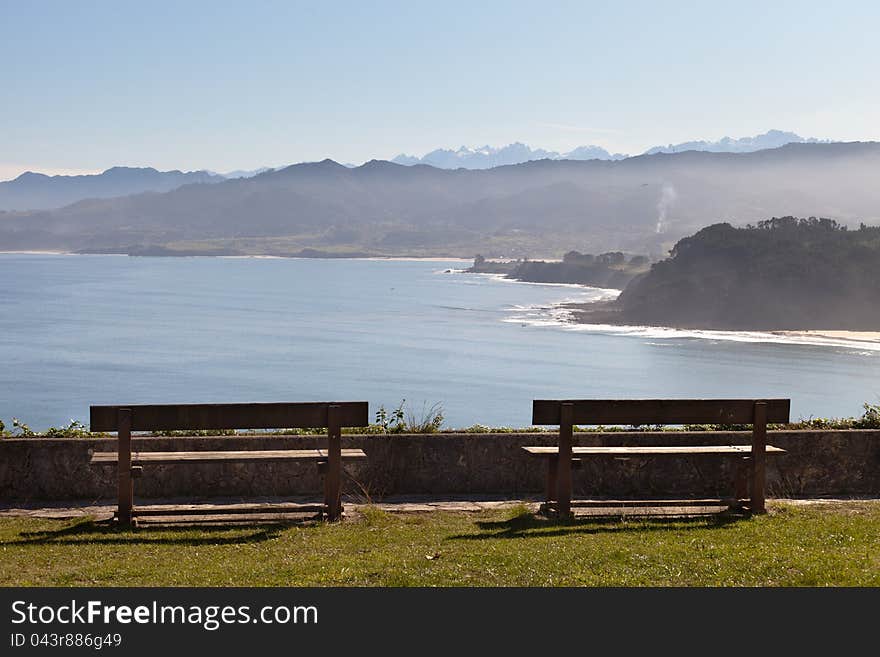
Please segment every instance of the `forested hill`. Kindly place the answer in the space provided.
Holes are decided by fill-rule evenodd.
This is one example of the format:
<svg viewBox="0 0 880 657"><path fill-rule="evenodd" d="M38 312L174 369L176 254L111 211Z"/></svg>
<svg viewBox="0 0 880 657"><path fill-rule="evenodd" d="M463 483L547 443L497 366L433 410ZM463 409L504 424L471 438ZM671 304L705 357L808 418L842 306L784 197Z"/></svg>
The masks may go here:
<svg viewBox="0 0 880 657"><path fill-rule="evenodd" d="M654 264L649 272L633 280L616 301L617 322L699 328L732 329L825 329L880 330L880 227L865 227L850 231L830 219L782 217L739 228L724 223L712 225L678 242L667 259Z"/></svg>
<svg viewBox="0 0 880 657"><path fill-rule="evenodd" d="M650 263L646 256L638 255L628 258L622 252L611 252L598 255L584 254L577 251L571 251L565 254L562 261L552 262L523 260L515 261L488 261L481 255L476 256L473 267L465 270L466 273L483 273L502 274L509 279L530 282L575 284L605 288L622 289L636 276L646 271Z"/></svg>

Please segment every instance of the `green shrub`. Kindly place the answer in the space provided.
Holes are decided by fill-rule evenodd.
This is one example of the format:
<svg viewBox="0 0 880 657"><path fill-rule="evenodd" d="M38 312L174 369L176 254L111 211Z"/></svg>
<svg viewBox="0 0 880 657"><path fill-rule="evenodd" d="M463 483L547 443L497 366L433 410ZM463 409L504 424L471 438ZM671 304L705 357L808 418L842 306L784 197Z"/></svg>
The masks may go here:
<svg viewBox="0 0 880 657"><path fill-rule="evenodd" d="M91 435L87 426L76 420L71 419L69 424L65 427L51 427L45 431L45 436L52 438L73 438L88 437Z"/></svg>
<svg viewBox="0 0 880 657"><path fill-rule="evenodd" d="M485 425L475 424L468 427L462 429L461 431L465 433L474 434L490 433L494 430L492 428Z"/></svg>
<svg viewBox="0 0 880 657"><path fill-rule="evenodd" d="M414 413L403 398L396 408L389 410L381 405L376 412L376 421L365 427L345 427L342 432L348 434L389 434L449 432L477 434L502 433L527 433L556 432L555 428L490 426L478 424L459 429L446 429L442 427L445 418L442 406L438 403L423 406L420 413ZM815 430L880 429L880 404L863 403L863 416L856 418L818 418L812 417L785 424L768 424L768 430ZM51 427L40 435L18 418L12 418L12 431L8 430L0 418L0 437L32 437L38 435L53 438L73 438L104 437L109 434L91 432L88 426L76 420L71 420L67 426ZM751 431L750 425L695 424L686 425L574 426L575 432L672 431ZM176 430L158 431L154 435L171 437L186 436L217 436L279 434L284 435L326 435L326 428L297 428L267 432L257 431L242 433L231 430L209 430L191 431Z"/></svg>
<svg viewBox="0 0 880 657"><path fill-rule="evenodd" d="M403 433L406 428L405 412L404 409L405 399L403 399L396 409L389 411L381 404L376 412L376 424L381 433Z"/></svg>
<svg viewBox="0 0 880 657"><path fill-rule="evenodd" d="M444 416L443 409L440 403L436 403L429 407L424 404L420 413L417 414L411 411L407 412L406 427L406 431L412 433L435 433L441 428L444 420Z"/></svg>
<svg viewBox="0 0 880 657"><path fill-rule="evenodd" d="M429 407L425 404L419 413L413 412L403 398L397 408L389 411L381 404L377 411L375 425L370 426L365 433L382 433L386 434L409 433L435 433L441 429L444 419L443 408L439 402Z"/></svg>
<svg viewBox="0 0 880 657"><path fill-rule="evenodd" d="M880 404L873 404L866 403L863 405L864 411L863 417L855 421L854 425L856 428L869 429L880 429Z"/></svg>
<svg viewBox="0 0 880 657"><path fill-rule="evenodd" d="M162 430L154 432L153 435L159 437L174 437L197 436L203 437L208 436L229 436L236 435L236 431L231 429L217 429L215 430Z"/></svg>
<svg viewBox="0 0 880 657"><path fill-rule="evenodd" d="M22 422L17 418L13 417L13 427L14 435L18 437L30 437L35 435L31 428L26 424Z"/></svg>

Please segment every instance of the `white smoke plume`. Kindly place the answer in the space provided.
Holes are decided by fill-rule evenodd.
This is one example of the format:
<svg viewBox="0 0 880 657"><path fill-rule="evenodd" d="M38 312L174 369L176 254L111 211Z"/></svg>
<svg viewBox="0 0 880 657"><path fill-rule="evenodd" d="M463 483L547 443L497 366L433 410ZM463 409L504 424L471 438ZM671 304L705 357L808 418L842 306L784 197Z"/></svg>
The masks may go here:
<svg viewBox="0 0 880 657"><path fill-rule="evenodd" d="M668 211L675 202L678 196L674 187L670 184L664 184L661 192L661 196L657 204L658 216L656 226L656 234L662 233L666 230Z"/></svg>

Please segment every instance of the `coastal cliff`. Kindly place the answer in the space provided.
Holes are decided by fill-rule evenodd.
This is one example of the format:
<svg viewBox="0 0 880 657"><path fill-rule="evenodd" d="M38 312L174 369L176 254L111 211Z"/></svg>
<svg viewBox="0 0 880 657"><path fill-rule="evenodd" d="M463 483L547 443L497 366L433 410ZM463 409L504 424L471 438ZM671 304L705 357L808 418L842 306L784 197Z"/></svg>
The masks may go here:
<svg viewBox="0 0 880 657"><path fill-rule="evenodd" d="M829 219L782 217L739 228L724 223L712 225L678 242L667 259L653 264L649 271L632 279L615 302L570 306L575 321L583 323L626 324L726 330L788 330L825 329L873 331L880 329L880 227L863 226L851 231Z"/></svg>

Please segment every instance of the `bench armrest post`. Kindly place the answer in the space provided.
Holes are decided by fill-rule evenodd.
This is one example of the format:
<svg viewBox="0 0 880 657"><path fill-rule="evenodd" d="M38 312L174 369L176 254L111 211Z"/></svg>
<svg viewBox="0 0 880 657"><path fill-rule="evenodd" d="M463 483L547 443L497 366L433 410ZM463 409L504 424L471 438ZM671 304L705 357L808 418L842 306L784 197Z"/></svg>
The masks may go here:
<svg viewBox="0 0 880 657"><path fill-rule="evenodd" d="M570 515L572 492L572 450L573 428L573 404L569 402L561 402L560 409L559 445L558 463L556 476L557 480L557 509L560 516L565 517Z"/></svg>
<svg viewBox="0 0 880 657"><path fill-rule="evenodd" d="M750 505L752 513L765 513L766 444L767 406L766 402L759 401L754 404L754 415L752 439L752 451L751 455L752 471L751 501Z"/></svg>
<svg viewBox="0 0 880 657"><path fill-rule="evenodd" d="M341 515L341 439L340 406L331 404L328 408L328 428L328 455L327 470L325 476L325 502L329 521L338 520Z"/></svg>
<svg viewBox="0 0 880 657"><path fill-rule="evenodd" d="M133 498L132 455L131 427L132 425L131 410L126 408L120 408L117 414L117 428L118 444L117 448L118 460L118 501L117 518L120 525L127 527L132 523Z"/></svg>

